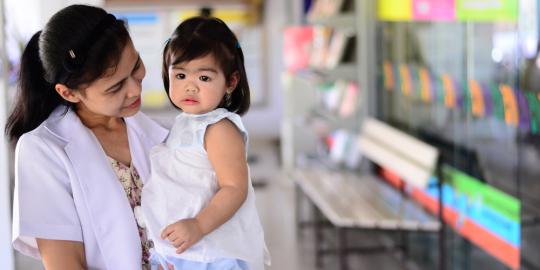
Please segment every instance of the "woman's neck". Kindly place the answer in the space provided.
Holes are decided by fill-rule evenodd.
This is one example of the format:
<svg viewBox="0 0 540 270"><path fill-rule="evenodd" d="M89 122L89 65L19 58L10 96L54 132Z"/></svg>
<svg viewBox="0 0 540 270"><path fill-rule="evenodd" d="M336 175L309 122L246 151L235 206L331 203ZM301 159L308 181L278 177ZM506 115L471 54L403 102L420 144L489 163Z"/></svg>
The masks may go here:
<svg viewBox="0 0 540 270"><path fill-rule="evenodd" d="M115 130L124 127L124 122L123 118L119 117L115 117L100 115L90 112L86 110L79 110L75 111L82 123L88 128L92 130L96 129Z"/></svg>

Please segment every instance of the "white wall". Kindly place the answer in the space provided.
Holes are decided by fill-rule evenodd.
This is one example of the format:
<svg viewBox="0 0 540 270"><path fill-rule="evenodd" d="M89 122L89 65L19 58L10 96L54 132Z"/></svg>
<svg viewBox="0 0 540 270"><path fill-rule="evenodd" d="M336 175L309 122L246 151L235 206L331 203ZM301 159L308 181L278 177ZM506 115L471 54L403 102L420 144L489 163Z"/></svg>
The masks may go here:
<svg viewBox="0 0 540 270"><path fill-rule="evenodd" d="M6 80L7 74L6 70L7 62L2 60L0 79L0 131L1 135L0 146L0 262L2 262L2 268L8 270L14 269L14 262L13 251L11 247L11 185L8 161L9 153L8 151L6 138L3 131L3 127L5 126L7 115L7 87ZM0 41L4 43L0 45L0 59L6 59L5 34L4 30L0 34ZM5 3L0 3L0 29L5 29L4 24L5 7Z"/></svg>
<svg viewBox="0 0 540 270"><path fill-rule="evenodd" d="M0 61L2 62L0 78L0 133L2 134L0 137L0 260L3 269L10 270L14 269L14 262L13 251L11 247L11 185L8 161L9 153L8 151L6 138L3 131L3 127L5 126L7 115L7 85L6 81L7 73L7 61ZM3 3L0 2L0 41L4 43L0 45L0 59L6 59L5 41L4 22L5 22L4 17L5 12Z"/></svg>
<svg viewBox="0 0 540 270"><path fill-rule="evenodd" d="M2 269L9 270L13 269L14 262L13 261L13 252L11 246L11 184L8 166L8 156L9 158L6 139L3 132L6 121L6 112L5 108L7 108L6 96L6 85L4 80L0 78L0 120L1 134L2 134L0 142L0 262Z"/></svg>
<svg viewBox="0 0 540 270"><path fill-rule="evenodd" d="M282 99L282 81L281 79L283 71L282 48L282 31L286 23L287 17L286 0L266 0L265 5L264 23L266 30L266 45L268 54L267 57L267 86L268 102L264 106L258 107L252 107L243 118L244 123L250 135L250 138L279 138L280 130L280 124L282 113L283 104Z"/></svg>
<svg viewBox="0 0 540 270"><path fill-rule="evenodd" d="M105 0L89 0L85 1L65 0L50 0L46 1L38 0L4 0L4 3L6 11L6 30L8 37L7 44L8 54L11 60L19 59L21 42L23 43L29 40L34 33L42 29L43 25L49 20L52 15L62 8L72 4L79 4L77 3L102 6ZM13 36L18 39L14 41Z"/></svg>

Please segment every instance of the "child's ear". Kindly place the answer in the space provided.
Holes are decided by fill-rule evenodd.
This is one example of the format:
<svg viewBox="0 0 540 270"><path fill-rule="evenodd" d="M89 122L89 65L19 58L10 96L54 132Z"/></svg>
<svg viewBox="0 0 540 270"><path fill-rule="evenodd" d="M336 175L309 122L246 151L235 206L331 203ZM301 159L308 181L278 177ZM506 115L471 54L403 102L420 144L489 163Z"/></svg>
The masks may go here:
<svg viewBox="0 0 540 270"><path fill-rule="evenodd" d="M227 91L228 93L232 93L236 88L240 80L239 72L237 71L236 71L230 76L227 87Z"/></svg>
<svg viewBox="0 0 540 270"><path fill-rule="evenodd" d="M55 87L56 92L64 99L72 103L77 103L81 101L78 95L75 94L74 91L67 87L66 85L62 84L56 84Z"/></svg>

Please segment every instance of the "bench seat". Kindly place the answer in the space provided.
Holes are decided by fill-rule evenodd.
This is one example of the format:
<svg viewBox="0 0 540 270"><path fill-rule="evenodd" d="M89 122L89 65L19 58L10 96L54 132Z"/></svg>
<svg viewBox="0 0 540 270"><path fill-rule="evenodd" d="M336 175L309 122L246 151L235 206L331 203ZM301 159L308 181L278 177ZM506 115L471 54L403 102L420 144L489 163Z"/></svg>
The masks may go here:
<svg viewBox="0 0 540 270"><path fill-rule="evenodd" d="M440 225L437 219L425 211L416 203L374 175L360 175L350 172L338 172L313 168L307 169L295 169L292 173L291 177L335 227L393 230L420 231L437 231Z"/></svg>

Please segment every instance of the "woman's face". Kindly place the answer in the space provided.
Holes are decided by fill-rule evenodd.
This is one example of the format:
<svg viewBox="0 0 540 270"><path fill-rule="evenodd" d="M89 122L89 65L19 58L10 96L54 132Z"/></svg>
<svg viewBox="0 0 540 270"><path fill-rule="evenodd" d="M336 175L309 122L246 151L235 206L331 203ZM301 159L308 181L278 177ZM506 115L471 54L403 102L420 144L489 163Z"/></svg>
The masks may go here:
<svg viewBox="0 0 540 270"><path fill-rule="evenodd" d="M73 94L78 98L77 107L78 113L91 114L91 115L111 117L128 117L133 115L140 109L141 101L141 84L145 74L145 67L138 53L135 49L131 40L129 40L122 52L118 65L114 68L107 69L106 75L93 82L87 87L79 91L74 91Z"/></svg>

